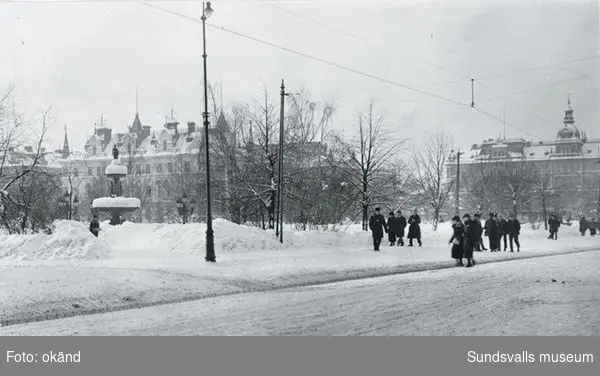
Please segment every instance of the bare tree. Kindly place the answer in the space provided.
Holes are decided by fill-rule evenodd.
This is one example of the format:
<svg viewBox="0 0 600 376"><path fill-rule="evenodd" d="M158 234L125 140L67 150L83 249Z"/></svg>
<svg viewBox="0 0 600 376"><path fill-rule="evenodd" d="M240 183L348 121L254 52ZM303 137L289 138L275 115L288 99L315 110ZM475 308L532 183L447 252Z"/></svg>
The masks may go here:
<svg viewBox="0 0 600 376"><path fill-rule="evenodd" d="M52 176L47 164L46 158L47 154L43 146L46 134L51 125L50 108L40 112L39 131L33 131L33 127L25 127L23 117L14 110L10 111L6 103L10 98L5 95L0 104L1 113L0 115L2 132L0 166L0 200L1 204L0 213L2 225L12 232L22 233L28 230L36 231L45 225L44 221L51 220L51 216L48 212L41 214L42 208L38 203L45 201L52 200L52 194L43 188L58 187L57 183L52 181ZM30 130L35 140L35 146L27 146L26 128ZM47 182L46 186L39 185L42 181Z"/></svg>
<svg viewBox="0 0 600 376"><path fill-rule="evenodd" d="M441 210L445 206L454 183L454 179L448 179L447 172L447 163L451 157L453 147L452 140L449 135L442 132L435 135L429 136L425 141L423 147L419 150L415 150L415 157L413 166L414 176L413 182L415 191L433 210L433 228L436 232Z"/></svg>
<svg viewBox="0 0 600 376"><path fill-rule="evenodd" d="M395 139L391 133L384 128L384 115L375 113L374 104L372 101L366 113L361 112L357 116L357 122L356 135L348 142L339 141L343 146L344 157L343 161L346 180L359 194L363 230L368 231L368 216L370 205L381 203L387 197L386 191L380 188L390 183L393 176L392 163L396 152L398 152L404 141Z"/></svg>

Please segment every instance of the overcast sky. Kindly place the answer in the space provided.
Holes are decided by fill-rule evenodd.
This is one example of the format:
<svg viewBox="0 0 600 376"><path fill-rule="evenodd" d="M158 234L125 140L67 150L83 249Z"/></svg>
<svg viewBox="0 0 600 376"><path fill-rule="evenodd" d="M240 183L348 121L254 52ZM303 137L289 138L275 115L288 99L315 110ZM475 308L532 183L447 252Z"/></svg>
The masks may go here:
<svg viewBox="0 0 600 376"><path fill-rule="evenodd" d="M417 142L425 132L435 132L442 127L453 134L461 148L504 133L502 120L506 107L507 137L553 139L561 125L568 96L570 92L577 125L591 135L600 137L600 79L599 46L599 18L597 1L573 0L560 2L524 0L518 1L387 1L379 0L347 1L293 1L216 0L212 2L215 12L209 23L396 83L392 84L319 62L213 28L207 28L209 82L222 82L224 102L252 100L261 96L263 84L277 101L281 77L290 91L308 88L316 100L337 100L335 126L350 133L357 109L366 107L370 99L375 99L389 127ZM52 0L21 3L0 1L0 86L16 85L16 101L26 114L47 105L53 106L57 124L52 133L53 146L63 142L63 126L67 124L72 145L80 149L103 112L107 125L121 132L132 123L136 108L136 85L139 81L139 112L143 124L159 129L173 106L180 121L202 121L202 36L201 23L132 1L58 2ZM200 1L154 1L149 3L198 20L201 14ZM471 93L470 76L475 78L475 104L490 116L470 109ZM405 89L402 85L430 93L434 96Z"/></svg>

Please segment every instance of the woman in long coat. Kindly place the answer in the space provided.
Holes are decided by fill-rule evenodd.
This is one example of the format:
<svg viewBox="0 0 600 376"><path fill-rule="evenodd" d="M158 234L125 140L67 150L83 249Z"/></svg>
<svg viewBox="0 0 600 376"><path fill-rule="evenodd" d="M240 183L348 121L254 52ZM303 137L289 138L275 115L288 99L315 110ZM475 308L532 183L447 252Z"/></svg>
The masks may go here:
<svg viewBox="0 0 600 376"><path fill-rule="evenodd" d="M394 246L396 241L396 232L394 231L394 227L395 217L394 212L390 212L387 220L388 234L388 240L389 240L391 244L389 245Z"/></svg>
<svg viewBox="0 0 600 376"><path fill-rule="evenodd" d="M464 240L465 230L464 226L457 215L452 218L452 224L453 234L448 244L452 244L451 253L451 257L456 260L456 266L462 266L464 265L462 260L464 256Z"/></svg>
<svg viewBox="0 0 600 376"><path fill-rule="evenodd" d="M416 208L408 220L409 226L408 236L409 242L409 246L413 246L413 239L417 239L419 246L422 246L421 237L421 232L420 225L421 221L420 217L417 213Z"/></svg>

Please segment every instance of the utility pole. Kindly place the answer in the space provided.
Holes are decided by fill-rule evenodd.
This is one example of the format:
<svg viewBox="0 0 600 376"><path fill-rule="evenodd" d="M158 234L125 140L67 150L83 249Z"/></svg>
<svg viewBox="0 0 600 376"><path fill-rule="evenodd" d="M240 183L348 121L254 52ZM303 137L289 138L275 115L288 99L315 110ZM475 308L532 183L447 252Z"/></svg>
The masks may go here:
<svg viewBox="0 0 600 376"><path fill-rule="evenodd" d="M282 244L283 242L283 189L282 185L283 181L283 154L284 132L284 114L285 96L288 95L285 91L284 80L282 79L280 91L280 129L279 144L278 173L278 187L277 210L277 224L279 235L279 239Z"/></svg>
<svg viewBox="0 0 600 376"><path fill-rule="evenodd" d="M456 182L456 195L455 210L455 214L456 216L460 216L460 161L461 155L465 153L464 152L460 152L459 148L456 155L457 161Z"/></svg>
<svg viewBox="0 0 600 376"><path fill-rule="evenodd" d="M473 109L475 105L474 98L474 80L472 77L471 82L471 87L472 97L471 106Z"/></svg>

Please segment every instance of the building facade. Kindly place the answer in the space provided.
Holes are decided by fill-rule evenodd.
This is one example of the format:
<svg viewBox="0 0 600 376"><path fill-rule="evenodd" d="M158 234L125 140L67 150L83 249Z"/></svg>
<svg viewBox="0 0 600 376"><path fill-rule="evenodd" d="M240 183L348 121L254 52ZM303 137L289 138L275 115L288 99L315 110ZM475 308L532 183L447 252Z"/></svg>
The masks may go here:
<svg viewBox="0 0 600 376"><path fill-rule="evenodd" d="M589 138L575 123L574 111L569 98L562 125L558 130L554 140L533 142L522 139L489 139L474 145L460 157L460 186L461 206L466 210L475 210L479 208L508 212L513 209L490 204L501 192L487 185L492 183L494 175L503 181L495 181L496 186L506 183L507 194L513 202L508 205L517 205L522 209L518 212L532 214L550 211L568 216L597 215L600 208L600 139ZM448 168L448 177L455 182L457 171L456 156Z"/></svg>

